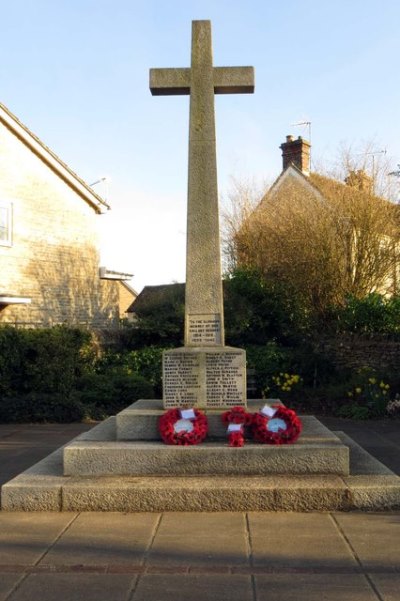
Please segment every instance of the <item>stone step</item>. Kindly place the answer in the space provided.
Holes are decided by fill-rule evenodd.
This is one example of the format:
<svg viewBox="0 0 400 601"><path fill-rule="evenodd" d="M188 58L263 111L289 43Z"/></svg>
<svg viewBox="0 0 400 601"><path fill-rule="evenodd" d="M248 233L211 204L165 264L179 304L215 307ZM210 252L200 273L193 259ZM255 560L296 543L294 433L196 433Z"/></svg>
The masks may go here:
<svg viewBox="0 0 400 601"><path fill-rule="evenodd" d="M116 428L115 439L120 440L160 440L158 428L158 420L165 411L162 400L139 400L116 415ZM338 442L337 437L317 419L312 416L301 416L303 429L300 440L307 443L334 441ZM221 416L224 410L205 409L208 420L208 437L212 439L226 440L226 426L222 423ZM249 412L254 413L258 411L266 404L281 404L278 399L258 400L247 400L247 408Z"/></svg>
<svg viewBox="0 0 400 601"><path fill-rule="evenodd" d="M207 476L142 476L108 477L96 476L76 477L63 475L63 447L3 486L1 490L1 507L3 511L147 511L153 512L170 511L320 511L362 510L371 511L400 509L400 478L342 433L337 433L338 437L349 447L351 472L349 476L325 475ZM111 418L80 437L75 441L113 441L115 434L115 418ZM228 449L235 452L242 449Z"/></svg>
<svg viewBox="0 0 400 601"><path fill-rule="evenodd" d="M111 441L103 442L81 439L71 443L64 448L64 476L139 476L143 475L160 476L232 475L301 474L335 474L345 476L349 474L349 448L338 441L320 443L299 444L277 446L249 443L240 448L230 448L226 442L208 442L194 446L169 446L160 442L138 441Z"/></svg>
<svg viewBox="0 0 400 601"><path fill-rule="evenodd" d="M186 511L206 512L211 511L339 511L362 510L375 511L400 509L400 479L397 475L353 476L345 478L337 476L278 476L217 477L90 477L82 478L62 476L62 456L57 452L35 467L17 477L2 487L1 496L1 507L3 511L100 511L145 512Z"/></svg>
<svg viewBox="0 0 400 601"><path fill-rule="evenodd" d="M309 476L297 477L293 476L235 477L172 477L168 476L159 478L72 478L62 492L62 505L64 511L124 511L147 512L180 511L321 511L348 510L355 507L348 493L348 487L339 476Z"/></svg>

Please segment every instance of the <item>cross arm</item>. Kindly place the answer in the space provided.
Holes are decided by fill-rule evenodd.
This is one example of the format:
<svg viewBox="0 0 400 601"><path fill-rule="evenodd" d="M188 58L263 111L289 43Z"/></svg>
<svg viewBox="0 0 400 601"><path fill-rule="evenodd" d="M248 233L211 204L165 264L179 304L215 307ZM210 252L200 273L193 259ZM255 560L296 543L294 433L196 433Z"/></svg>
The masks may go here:
<svg viewBox="0 0 400 601"><path fill-rule="evenodd" d="M155 69L150 69L150 90L153 95L186 95L190 94L190 68L157 68Z"/></svg>
<svg viewBox="0 0 400 601"><path fill-rule="evenodd" d="M254 67L215 67L213 73L214 93L219 94L250 93L254 92Z"/></svg>

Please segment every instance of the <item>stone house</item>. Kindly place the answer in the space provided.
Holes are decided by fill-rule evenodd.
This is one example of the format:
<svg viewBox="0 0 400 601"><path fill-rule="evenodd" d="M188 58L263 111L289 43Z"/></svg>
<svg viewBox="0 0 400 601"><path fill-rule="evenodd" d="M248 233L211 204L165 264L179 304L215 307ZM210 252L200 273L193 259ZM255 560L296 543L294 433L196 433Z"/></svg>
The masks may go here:
<svg viewBox="0 0 400 601"><path fill-rule="evenodd" d="M26 327L50 326L61 323L99 327L117 325L119 318L120 280L129 278L130 274L116 274L110 279L106 272L99 272L99 247L97 221L102 213L109 209L108 204L47 147L4 106L0 105L0 324L11 324Z"/></svg>
<svg viewBox="0 0 400 601"><path fill-rule="evenodd" d="M324 206L326 223L331 223L330 232L327 224L326 233L336 239L337 264L348 271L347 275L356 288L357 278L361 279L366 269L375 270L377 284L375 289L362 291L360 286L360 293L377 292L388 295L399 293L400 261L400 211L398 206L374 194L372 179L362 170L350 171L344 182L310 171L310 143L301 137L287 136L286 140L280 147L282 151L282 172L264 196L255 210L242 225L236 236L235 245L239 264L246 264L246 252L254 252L245 245L257 243L257 255L262 266L263 252L268 265L270 260L266 254L272 250L263 251L263 242L278 245L279 239L268 238L268 233L262 231L265 216L270 227L279 231L279 221L285 219L295 223L297 219L304 232L308 226L311 231L319 216L319 209ZM307 251L311 246L311 238L304 235L298 248L301 255L307 262ZM281 227L281 232L290 231L293 237L297 236L296 228ZM388 260L373 264L378 256L384 254ZM381 278L378 272L380 265L385 269ZM310 268L318 268L314 263ZM286 202L287 211L283 208Z"/></svg>

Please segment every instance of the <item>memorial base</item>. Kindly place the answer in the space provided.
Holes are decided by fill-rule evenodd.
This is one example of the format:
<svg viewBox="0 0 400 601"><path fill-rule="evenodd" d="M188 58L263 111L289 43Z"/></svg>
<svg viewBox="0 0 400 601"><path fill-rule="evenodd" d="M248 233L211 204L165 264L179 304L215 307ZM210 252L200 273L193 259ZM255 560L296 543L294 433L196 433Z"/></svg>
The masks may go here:
<svg viewBox="0 0 400 601"><path fill-rule="evenodd" d="M226 346L212 346L208 347L183 347L163 352L163 399L165 408L181 407L216 408L227 408L235 406L246 406L246 352L242 349Z"/></svg>
<svg viewBox="0 0 400 601"><path fill-rule="evenodd" d="M384 510L400 508L400 478L341 432L333 433L312 416L303 416L303 434L295 444L283 447L248 443L242 448L229 448L225 434L219 430L220 415L214 410L206 410L214 440L194 447L170 447L157 440L157 419L163 412L161 401L139 401L116 416L110 418L72 441L3 486L1 490L1 507L3 511L154 511L315 511ZM266 401L248 401L250 411L256 410ZM128 436L131 440L120 440Z"/></svg>

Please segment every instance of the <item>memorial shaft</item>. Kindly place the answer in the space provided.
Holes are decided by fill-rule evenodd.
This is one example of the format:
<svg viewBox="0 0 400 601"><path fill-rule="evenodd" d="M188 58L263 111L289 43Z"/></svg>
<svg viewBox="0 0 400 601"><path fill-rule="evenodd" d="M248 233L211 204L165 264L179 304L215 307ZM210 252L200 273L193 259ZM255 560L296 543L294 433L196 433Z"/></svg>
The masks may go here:
<svg viewBox="0 0 400 601"><path fill-rule="evenodd" d="M216 155L213 74L211 39L211 28L209 23L195 23L192 30L190 110L187 233L186 284L185 309L185 345L224 345L223 297L222 286L219 232L218 197Z"/></svg>
<svg viewBox="0 0 400 601"><path fill-rule="evenodd" d="M251 93L254 89L254 73L252 67L213 67L211 36L211 23L207 21L193 21L192 29L191 68L151 69L150 74L150 88L153 95L180 94L190 94L189 151L186 281L185 316L185 347L163 351L163 395L164 407L200 407L214 409L246 404L246 363L244 350L225 346L219 230L214 103L214 93Z"/></svg>
<svg viewBox="0 0 400 601"><path fill-rule="evenodd" d="M254 73L252 67L213 67L211 32L211 23L207 21L193 21L192 28L191 69L152 69L150 73L150 86L152 93L157 95L172 94L190 94L189 150L187 233L186 286L185 309L185 346L224 346L223 292L222 288L219 228L214 101L214 93L251 93L254 89Z"/></svg>

